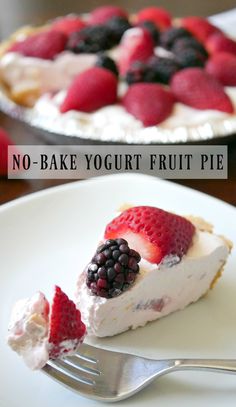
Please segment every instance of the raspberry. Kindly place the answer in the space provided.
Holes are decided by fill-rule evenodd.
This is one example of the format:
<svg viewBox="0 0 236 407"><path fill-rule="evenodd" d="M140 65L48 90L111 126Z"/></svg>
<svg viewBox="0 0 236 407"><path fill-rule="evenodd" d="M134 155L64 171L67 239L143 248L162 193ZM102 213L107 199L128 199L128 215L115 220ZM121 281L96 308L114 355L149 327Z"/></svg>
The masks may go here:
<svg viewBox="0 0 236 407"><path fill-rule="evenodd" d="M136 22L138 23L142 21L152 21L160 30L164 30L170 27L171 25L171 16L166 9L157 7L147 7L138 12L136 16Z"/></svg>
<svg viewBox="0 0 236 407"><path fill-rule="evenodd" d="M72 15L69 15L64 17L56 19L52 24L52 29L63 32L64 34L69 35L73 32L77 32L86 27L87 24L80 18L76 16Z"/></svg>
<svg viewBox="0 0 236 407"><path fill-rule="evenodd" d="M107 240L100 246L98 248L91 262L86 269L87 275L86 283L93 295L109 298L115 297L121 294L129 288L134 282L139 272L139 263L141 259L139 253L129 248L127 241L123 239L117 239Z"/></svg>
<svg viewBox="0 0 236 407"><path fill-rule="evenodd" d="M90 13L88 21L90 25L94 25L107 23L110 20L114 17L121 17L128 18L127 12L120 7L116 6L112 6L107 5L109 6L102 6L95 9Z"/></svg>

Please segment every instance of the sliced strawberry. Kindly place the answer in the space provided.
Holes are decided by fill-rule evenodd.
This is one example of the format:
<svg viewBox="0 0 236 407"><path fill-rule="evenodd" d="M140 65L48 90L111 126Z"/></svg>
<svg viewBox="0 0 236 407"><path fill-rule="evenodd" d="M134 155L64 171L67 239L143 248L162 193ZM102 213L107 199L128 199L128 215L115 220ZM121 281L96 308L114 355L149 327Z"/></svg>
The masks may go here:
<svg viewBox="0 0 236 407"><path fill-rule="evenodd" d="M60 112L64 113L70 110L76 110L84 112L91 112L107 105L114 104L117 99L117 77L110 71L104 68L97 67L93 67L76 76L69 88L66 96L60 108Z"/></svg>
<svg viewBox="0 0 236 407"><path fill-rule="evenodd" d="M221 33L215 33L209 37L206 43L206 47L208 51L210 54L214 54L220 52L227 52L236 55L236 41L233 40L227 37Z"/></svg>
<svg viewBox="0 0 236 407"><path fill-rule="evenodd" d="M204 110L209 109L222 111L228 113L234 113L234 108L229 97L225 92L223 86L217 80L202 69L198 68L188 68L178 72L173 76L170 84L172 92L178 101L197 109Z"/></svg>
<svg viewBox="0 0 236 407"><path fill-rule="evenodd" d="M236 86L236 53L235 55L228 53L224 52L220 52L213 55L212 56L208 61L205 67L206 71L211 75L215 77L220 82L225 86Z"/></svg>
<svg viewBox="0 0 236 407"><path fill-rule="evenodd" d="M139 120L146 126L152 126L156 125L166 119L170 114L172 110L174 102L174 99L171 93L158 84L148 83L138 83L129 87L127 92L124 97L122 102L126 110Z"/></svg>
<svg viewBox="0 0 236 407"><path fill-rule="evenodd" d="M159 29L164 30L170 27L172 23L171 22L171 16L169 12L166 9L157 7L149 7L141 10L136 16L136 23L138 23L146 21L150 21L154 23Z"/></svg>
<svg viewBox="0 0 236 407"><path fill-rule="evenodd" d="M84 324L81 320L81 316L80 312L76 307L73 301L69 299L65 293L57 286L55 288L55 292L51 309L49 325L49 357L52 359L62 356L64 354L75 351L78 346L83 340L84 336L86 332L86 328Z"/></svg>
<svg viewBox="0 0 236 407"><path fill-rule="evenodd" d="M88 19L88 23L91 25L101 24L105 23L114 17L121 17L128 18L128 15L126 11L120 7L116 6L102 6L93 10L90 14Z"/></svg>
<svg viewBox="0 0 236 407"><path fill-rule="evenodd" d="M67 37L65 34L59 31L50 30L50 31L41 32L37 34L32 35L21 41L18 41L12 45L8 51L13 52L17 52L26 56L34 57L44 59L52 59L58 54L64 50L66 45Z"/></svg>
<svg viewBox="0 0 236 407"><path fill-rule="evenodd" d="M218 28L213 25L207 20L204 18L195 16L192 16L184 18L181 21L181 26L188 30L189 31L201 42L205 43L208 37L215 33L219 33L220 32L219 28Z"/></svg>
<svg viewBox="0 0 236 407"><path fill-rule="evenodd" d="M8 146L12 145L14 144L7 133L4 129L0 128L0 176L6 176L8 173Z"/></svg>
<svg viewBox="0 0 236 407"><path fill-rule="evenodd" d="M86 22L84 21L80 18L72 15L68 15L68 16L57 19L53 22L51 28L58 31L62 32L68 36L72 33L74 32L78 32L79 31L87 26Z"/></svg>
<svg viewBox="0 0 236 407"><path fill-rule="evenodd" d="M119 52L119 68L121 75L125 75L128 70L133 63L137 61L144 62L148 60L151 55L152 57L154 50L154 42L150 32L143 28L137 27L126 31L122 39Z"/></svg>
<svg viewBox="0 0 236 407"><path fill-rule="evenodd" d="M139 252L143 258L152 263L160 263L166 256L173 255L181 258L187 251L191 244L195 229L192 223L186 219L182 217L154 207L144 206L138 206L130 208L122 213L107 225L104 237L108 239L123 238L128 241L130 247Z"/></svg>

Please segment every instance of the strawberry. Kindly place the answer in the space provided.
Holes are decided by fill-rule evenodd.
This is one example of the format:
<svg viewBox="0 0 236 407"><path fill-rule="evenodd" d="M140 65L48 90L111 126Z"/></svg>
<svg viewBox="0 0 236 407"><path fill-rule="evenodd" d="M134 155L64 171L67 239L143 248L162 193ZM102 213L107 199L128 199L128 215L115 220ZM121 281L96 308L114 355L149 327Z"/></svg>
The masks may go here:
<svg viewBox="0 0 236 407"><path fill-rule="evenodd" d="M104 68L97 67L93 67L88 69L75 77L68 90L65 98L60 108L60 112L64 113L70 110L76 110L84 112L91 112L107 105L114 104L117 100L117 77L110 71Z"/></svg>
<svg viewBox="0 0 236 407"><path fill-rule="evenodd" d="M173 93L177 100L194 108L202 110L210 109L217 110L229 113L233 113L234 109L232 104L223 87L217 80L202 69L198 68L188 68L176 73L172 78L170 86Z"/></svg>
<svg viewBox="0 0 236 407"><path fill-rule="evenodd" d="M8 173L8 146L14 144L7 133L4 129L0 128L0 176L6 176Z"/></svg>
<svg viewBox="0 0 236 407"><path fill-rule="evenodd" d="M156 125L166 119L170 114L172 110L174 102L174 99L170 92L164 89L161 85L152 83L137 83L130 86L122 101L125 109L144 124L144 126L152 126Z"/></svg>
<svg viewBox="0 0 236 407"><path fill-rule="evenodd" d="M212 56L208 61L205 67L206 71L217 79L225 86L236 86L236 55L224 52L220 52L213 55Z"/></svg>
<svg viewBox="0 0 236 407"><path fill-rule="evenodd" d="M88 20L89 25L103 24L105 23L114 17L123 17L128 19L128 15L127 12L120 7L116 6L109 5L105 6L102 6L95 9L90 13Z"/></svg>
<svg viewBox="0 0 236 407"><path fill-rule="evenodd" d="M215 33L219 33L220 32L219 28L218 28L213 25L207 20L205 18L194 16L190 16L192 17L187 17L182 19L181 22L181 26L188 30L190 32L201 42L205 43L208 37Z"/></svg>
<svg viewBox="0 0 236 407"><path fill-rule="evenodd" d="M17 52L26 56L34 57L44 59L53 59L54 57L65 49L67 38L65 34L61 32L57 31L49 30L51 31L46 31L36 34L32 35L21 41L16 41L8 51L13 52Z"/></svg>
<svg viewBox="0 0 236 407"><path fill-rule="evenodd" d="M154 23L160 30L164 30L169 28L171 25L171 16L168 12L168 11L163 8L155 7L150 7L142 9L140 12L138 12L135 19L137 24L138 24L145 21L150 21Z"/></svg>
<svg viewBox="0 0 236 407"><path fill-rule="evenodd" d="M76 350L77 347L82 341L86 332L86 328L84 324L81 320L81 316L80 312L76 307L73 301L69 299L65 293L57 286L55 288L55 292L51 309L49 325L49 356L52 360L68 352Z"/></svg>
<svg viewBox="0 0 236 407"><path fill-rule="evenodd" d="M151 55L152 57L154 50L154 42L150 33L146 29L137 27L127 30L123 37L120 46L119 56L120 54L119 63L119 67L120 73L124 76L129 69L132 64L137 61L144 62L148 60Z"/></svg>
<svg viewBox="0 0 236 407"><path fill-rule="evenodd" d="M236 55L236 41L233 40L227 37L221 33L215 33L209 37L206 43L206 47L208 51L210 54L214 54L220 52L227 52Z"/></svg>
<svg viewBox="0 0 236 407"><path fill-rule="evenodd" d="M76 16L70 15L68 15L68 16L57 19L53 22L51 28L54 30L60 31L68 36L73 32L77 32L86 27L88 25L82 19Z"/></svg>
<svg viewBox="0 0 236 407"><path fill-rule="evenodd" d="M128 241L130 247L139 252L143 258L152 263L160 263L166 256L175 255L181 258L187 251L191 244L195 229L192 223L186 219L182 217L154 207L144 206L137 206L124 211L117 217L107 225L105 232L105 239L123 238Z"/></svg>

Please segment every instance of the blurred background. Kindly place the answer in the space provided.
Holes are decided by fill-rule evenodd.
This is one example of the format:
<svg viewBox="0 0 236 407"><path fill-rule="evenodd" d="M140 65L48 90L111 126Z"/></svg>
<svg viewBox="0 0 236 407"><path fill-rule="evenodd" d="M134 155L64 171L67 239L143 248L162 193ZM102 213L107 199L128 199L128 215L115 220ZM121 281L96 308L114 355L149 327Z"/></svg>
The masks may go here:
<svg viewBox="0 0 236 407"><path fill-rule="evenodd" d="M236 0L160 0L156 1L134 0L123 0L110 1L87 0L86 1L64 0L0 0L1 11L0 18L1 37L4 38L21 25L32 23L36 24L40 24L54 17L72 12L76 13L87 12L98 6L106 4L118 5L127 9L131 12L148 6L153 5L167 8L174 16L180 16L195 15L206 16L218 13L236 7Z"/></svg>

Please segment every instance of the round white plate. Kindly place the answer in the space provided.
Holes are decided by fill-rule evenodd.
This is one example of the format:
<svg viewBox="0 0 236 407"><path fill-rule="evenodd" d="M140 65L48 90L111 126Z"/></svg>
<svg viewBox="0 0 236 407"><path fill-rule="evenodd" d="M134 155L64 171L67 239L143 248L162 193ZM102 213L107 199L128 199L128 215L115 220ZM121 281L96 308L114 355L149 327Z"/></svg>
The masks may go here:
<svg viewBox="0 0 236 407"><path fill-rule="evenodd" d="M0 207L0 347L1 351L0 368L0 407L62 407L95 406L101 404L73 393L54 382L41 372L31 372L17 355L8 348L5 342L10 311L13 304L19 298L30 295L39 289L51 297L54 283L60 285L69 295L73 296L77 277L95 250L99 238L106 224L112 217L119 206L124 203L153 205L182 214L193 214L205 217L210 222L214 224L217 232L225 235L236 243L235 230L236 209L229 205L201 193L164 181L144 175L121 174L73 183L43 191L12 202ZM154 358L191 357L236 358L236 318L235 305L236 289L235 272L236 256L233 251L222 278L212 292L205 298L181 311L134 331L125 333L109 339L95 340L96 345L120 351L127 351ZM143 391L131 398L122 402L121 406L174 407L205 406L210 407L235 406L236 396L236 376L220 374L195 372L183 372L170 375L159 379Z"/></svg>

